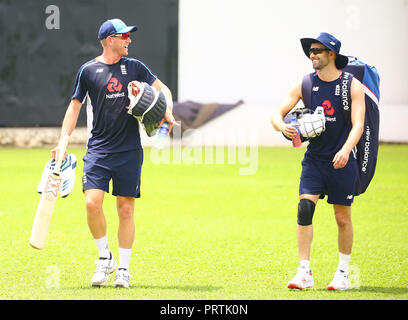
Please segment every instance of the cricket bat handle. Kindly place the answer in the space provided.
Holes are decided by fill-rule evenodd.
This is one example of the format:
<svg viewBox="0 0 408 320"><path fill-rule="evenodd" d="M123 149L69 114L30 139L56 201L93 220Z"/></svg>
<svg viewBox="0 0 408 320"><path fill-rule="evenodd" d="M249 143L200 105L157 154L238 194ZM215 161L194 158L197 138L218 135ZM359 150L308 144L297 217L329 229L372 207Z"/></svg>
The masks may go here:
<svg viewBox="0 0 408 320"><path fill-rule="evenodd" d="M61 139L59 145L59 151L54 172L49 175L47 181L46 186L42 193L36 212L34 220L29 244L36 249L44 249L45 244L51 219L57 198L61 182L60 173L60 169L65 153L68 144L69 136L65 134Z"/></svg>

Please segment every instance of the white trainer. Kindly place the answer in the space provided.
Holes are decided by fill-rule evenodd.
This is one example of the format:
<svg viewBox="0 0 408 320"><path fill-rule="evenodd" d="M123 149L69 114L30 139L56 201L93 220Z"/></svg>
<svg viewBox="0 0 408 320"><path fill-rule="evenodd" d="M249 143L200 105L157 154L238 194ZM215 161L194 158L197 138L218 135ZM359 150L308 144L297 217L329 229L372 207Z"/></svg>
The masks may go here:
<svg viewBox="0 0 408 320"><path fill-rule="evenodd" d="M132 277L129 273L127 269L121 268L119 268L116 273L115 280L115 287L129 288L130 284L130 278Z"/></svg>
<svg viewBox="0 0 408 320"><path fill-rule="evenodd" d="M97 287L103 286L106 285L109 279L109 275L114 272L117 266L117 264L111 253L111 257L110 259L104 258L99 258L101 259L94 261L97 266L94 274L92 278L92 286Z"/></svg>
<svg viewBox="0 0 408 320"><path fill-rule="evenodd" d="M75 183L75 171L77 163L76 155L72 154L68 154L61 166L61 170L60 175L61 175L62 183L60 193L61 197L64 198L68 196L72 191Z"/></svg>
<svg viewBox="0 0 408 320"><path fill-rule="evenodd" d="M342 272L344 271L337 270L335 273L334 278L330 284L328 286L328 290L347 290L349 287L349 281L347 272Z"/></svg>
<svg viewBox="0 0 408 320"><path fill-rule="evenodd" d="M313 288L314 284L313 278L311 270L301 267L299 267L296 275L290 282L289 280L288 287L290 289L300 289L298 290L309 288Z"/></svg>

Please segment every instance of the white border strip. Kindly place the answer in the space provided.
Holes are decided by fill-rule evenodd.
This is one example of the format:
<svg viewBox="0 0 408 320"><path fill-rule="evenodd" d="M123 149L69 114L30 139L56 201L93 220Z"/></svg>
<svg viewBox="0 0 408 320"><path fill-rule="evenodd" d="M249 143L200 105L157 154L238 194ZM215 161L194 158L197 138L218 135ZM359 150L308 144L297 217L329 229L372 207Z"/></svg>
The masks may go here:
<svg viewBox="0 0 408 320"><path fill-rule="evenodd" d="M377 106L379 105L379 101L375 94L366 86L363 83L365 95L366 93L377 105Z"/></svg>

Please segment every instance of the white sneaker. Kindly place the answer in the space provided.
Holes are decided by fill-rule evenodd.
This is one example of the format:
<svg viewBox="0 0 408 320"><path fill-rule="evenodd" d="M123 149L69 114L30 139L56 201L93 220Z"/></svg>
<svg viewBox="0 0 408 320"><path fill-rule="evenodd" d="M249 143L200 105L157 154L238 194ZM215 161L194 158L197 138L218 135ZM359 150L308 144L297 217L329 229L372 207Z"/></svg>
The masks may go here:
<svg viewBox="0 0 408 320"><path fill-rule="evenodd" d="M43 170L43 171L40 182L39 183L37 187L37 191L40 195L44 191L48 177L51 174L55 167L55 163L56 163L54 159L50 159L46 164Z"/></svg>
<svg viewBox="0 0 408 320"><path fill-rule="evenodd" d="M117 271L115 278L115 287L118 287L129 288L130 284L130 278L132 277L129 273L127 269L121 268Z"/></svg>
<svg viewBox="0 0 408 320"><path fill-rule="evenodd" d="M306 268L299 267L296 275L288 284L288 288L293 289L302 289L311 288L315 285L314 284L313 278L311 270L307 270Z"/></svg>
<svg viewBox="0 0 408 320"><path fill-rule="evenodd" d="M109 279L109 275L114 272L117 266L117 264L111 253L111 258L109 259L105 258L101 258L94 262L97 266L94 274L92 278L92 286L98 287L106 285Z"/></svg>
<svg viewBox="0 0 408 320"><path fill-rule="evenodd" d="M330 284L328 286L328 290L347 290L349 287L349 281L347 272L345 272L337 270L335 273L334 278Z"/></svg>
<svg viewBox="0 0 408 320"><path fill-rule="evenodd" d="M60 193L61 197L64 198L68 196L72 191L75 183L75 171L77 163L76 155L72 154L68 154L61 166L61 175L62 183Z"/></svg>

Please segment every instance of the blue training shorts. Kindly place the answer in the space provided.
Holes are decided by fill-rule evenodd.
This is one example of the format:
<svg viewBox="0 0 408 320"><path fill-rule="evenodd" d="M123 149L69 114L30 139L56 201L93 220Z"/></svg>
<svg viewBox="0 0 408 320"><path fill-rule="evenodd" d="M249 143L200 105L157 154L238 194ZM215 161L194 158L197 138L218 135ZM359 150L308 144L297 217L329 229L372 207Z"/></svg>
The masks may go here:
<svg viewBox="0 0 408 320"><path fill-rule="evenodd" d="M303 194L322 195L320 194L328 195L327 203L340 205L351 206L354 198L354 191L358 172L357 161L350 159L345 167L340 169L334 169L332 161L326 161L316 160L306 155L302 162L302 170L299 188L299 195Z"/></svg>
<svg viewBox="0 0 408 320"><path fill-rule="evenodd" d="M109 185L111 179L113 187L112 195L117 196L131 197L140 198L141 169L143 161L143 149L114 153L92 153L87 152L83 159L84 160L83 185L83 191L90 189L99 189L109 193Z"/></svg>

